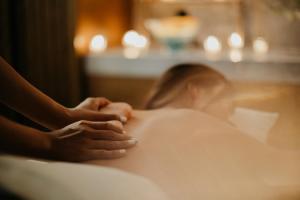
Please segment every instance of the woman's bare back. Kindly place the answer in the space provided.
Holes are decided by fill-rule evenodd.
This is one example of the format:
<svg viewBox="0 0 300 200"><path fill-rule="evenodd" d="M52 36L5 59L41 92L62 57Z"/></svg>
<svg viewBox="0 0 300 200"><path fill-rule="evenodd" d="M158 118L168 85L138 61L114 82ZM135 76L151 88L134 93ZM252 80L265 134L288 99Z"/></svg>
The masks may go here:
<svg viewBox="0 0 300 200"><path fill-rule="evenodd" d="M173 199L282 199L300 199L300 159L299 154L292 152L283 152L272 149L248 137L230 125L215 118L200 112L184 109L164 109L162 110L135 112L133 120L125 127L130 134L139 140L137 147L130 149L126 157L116 160L92 161L88 163L119 168L148 178L157 184Z"/></svg>

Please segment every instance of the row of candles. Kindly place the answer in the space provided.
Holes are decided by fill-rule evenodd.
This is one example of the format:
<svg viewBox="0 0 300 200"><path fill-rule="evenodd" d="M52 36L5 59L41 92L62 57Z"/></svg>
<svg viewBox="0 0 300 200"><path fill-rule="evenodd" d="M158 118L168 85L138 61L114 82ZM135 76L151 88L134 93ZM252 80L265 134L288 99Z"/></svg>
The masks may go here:
<svg viewBox="0 0 300 200"><path fill-rule="evenodd" d="M130 30L125 33L122 39L122 44L124 48L123 51L125 57L128 58L136 58L138 57L147 50L150 44L149 39L145 36L133 30ZM100 54L106 51L108 44L107 40L105 36L101 34L96 34L98 35L93 36L89 43L89 44L88 48L90 53L95 55ZM76 36L74 40L74 45L75 49L79 52L83 51L84 48L86 44L86 39L82 36Z"/></svg>
<svg viewBox="0 0 300 200"><path fill-rule="evenodd" d="M239 62L242 60L243 56L241 49L244 47L244 41L238 33L234 32L229 36L227 43L228 41L228 46L230 47L229 56L230 60L234 62ZM206 38L203 45L205 51L207 55L213 58L215 56L221 52L222 48L222 44L216 36L211 35ZM252 46L254 52L257 56L261 56L267 53L269 49L268 43L267 42L264 38L260 37L258 37L253 41Z"/></svg>
<svg viewBox="0 0 300 200"><path fill-rule="evenodd" d="M150 45L149 39L145 36L133 30L130 30L124 34L122 41L123 48L123 53L126 58L130 58L132 59L137 58L143 53L147 50ZM230 49L229 53L229 57L233 62L237 62L241 61L243 56L241 51L244 46L244 41L242 37L237 32L233 32L228 38L227 42ZM219 55L222 50L222 44L216 36L210 35L203 42L203 47L205 52L207 56L213 58L218 55ZM107 48L107 38L103 35L99 34L94 36L91 40L89 44L89 49L90 53L95 54L99 54L104 52ZM267 41L263 37L259 37L254 40L252 45L254 53L258 55L262 55L267 53L269 48ZM80 48L80 45L83 45L83 38L76 37L74 41L75 48Z"/></svg>

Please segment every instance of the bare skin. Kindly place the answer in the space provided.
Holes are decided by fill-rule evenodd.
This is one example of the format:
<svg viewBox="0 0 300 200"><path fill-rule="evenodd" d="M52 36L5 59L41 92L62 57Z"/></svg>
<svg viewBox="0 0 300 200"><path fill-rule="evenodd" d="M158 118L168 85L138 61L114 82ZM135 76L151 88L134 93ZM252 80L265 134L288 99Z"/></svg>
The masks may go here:
<svg viewBox="0 0 300 200"><path fill-rule="evenodd" d="M31 128L11 121L0 115L0 152L12 153L16 154L69 161L84 161L92 159L110 159L122 157L126 154L126 149L132 147L137 142L124 133L121 121L124 123L130 118L131 107L127 106L126 113L122 113L122 115L100 112L102 108L104 108L112 102L104 98L88 98L80 104L74 108L67 108L52 99L40 91L28 82L15 71L5 60L0 57L0 78L1 82L0 87L0 102L47 128L52 131L46 132Z"/></svg>
<svg viewBox="0 0 300 200"><path fill-rule="evenodd" d="M27 117L47 128L51 130L58 129L80 120L101 121L118 120L122 120L119 115L106 114L102 114L97 111L111 102L104 98L89 98L76 107L74 108L67 108L52 99L40 91L28 82L15 71L5 60L0 57L0 78L1 82L0 87L0 102L8 106Z"/></svg>
<svg viewBox="0 0 300 200"><path fill-rule="evenodd" d="M296 152L282 152L261 144L253 139L246 136L230 125L206 114L196 111L185 109L161 109L153 111L133 111L133 118L125 127L126 131L132 136L137 138L139 142L136 148L130 150L130 154L125 157L115 160L103 161L97 160L88 162L92 164L108 166L125 170L148 178L157 184L173 199L296 199L300 199L300 154Z"/></svg>

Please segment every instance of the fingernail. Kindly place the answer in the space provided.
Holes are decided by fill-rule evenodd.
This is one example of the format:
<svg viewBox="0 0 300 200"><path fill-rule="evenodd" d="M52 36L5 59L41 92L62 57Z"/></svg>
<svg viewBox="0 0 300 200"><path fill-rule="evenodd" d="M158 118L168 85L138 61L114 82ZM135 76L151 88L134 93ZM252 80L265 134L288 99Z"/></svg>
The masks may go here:
<svg viewBox="0 0 300 200"><path fill-rule="evenodd" d="M120 118L123 123L127 122L127 117L123 116L120 117Z"/></svg>
<svg viewBox="0 0 300 200"><path fill-rule="evenodd" d="M126 153L126 150L124 149L119 150L120 153Z"/></svg>
<svg viewBox="0 0 300 200"><path fill-rule="evenodd" d="M130 139L129 141L128 139L128 143L132 145L137 143L137 140L133 139Z"/></svg>

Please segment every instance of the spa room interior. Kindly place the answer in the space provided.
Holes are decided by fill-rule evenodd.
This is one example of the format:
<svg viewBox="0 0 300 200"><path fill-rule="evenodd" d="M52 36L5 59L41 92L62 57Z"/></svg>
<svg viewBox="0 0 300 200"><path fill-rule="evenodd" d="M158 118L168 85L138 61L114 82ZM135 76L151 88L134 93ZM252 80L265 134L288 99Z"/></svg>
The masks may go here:
<svg viewBox="0 0 300 200"><path fill-rule="evenodd" d="M52 99L67 108L74 108L86 99L104 97L110 101L107 106L114 105L112 115L123 109L128 109L127 122L119 125L131 136L137 139L137 144L127 150L124 157L112 159L87 159L80 162L68 158L64 160L7 152L0 147L0 200L9 200L158 200L300 200L300 0L0 0L0 56L31 84ZM213 101L218 113L222 115L221 102L215 101L219 96L210 97L215 89L202 89L201 81L197 86L179 82L191 66L202 66L222 77L230 90L230 97L226 96L226 101L230 100L230 113L224 118L210 113L206 107ZM1 90L1 116L20 124L48 133L53 130L17 111L2 101L7 93ZM173 100L167 100L163 106L154 106L155 98L163 92L171 97L175 91ZM182 68L174 82L169 72L176 66ZM30 96L24 96L18 101L30 104ZM5 78L1 80L1 88L10 87ZM112 114L100 106L97 111ZM209 77L208 85L215 80ZM192 106L186 104L195 99ZM48 116L47 112L42 110L43 115ZM178 100L187 97L184 102Z"/></svg>

